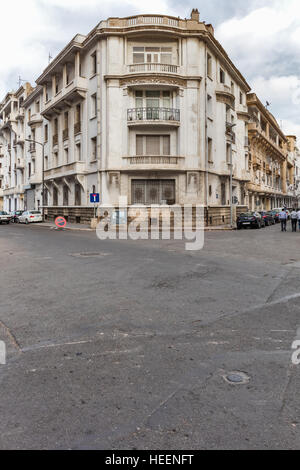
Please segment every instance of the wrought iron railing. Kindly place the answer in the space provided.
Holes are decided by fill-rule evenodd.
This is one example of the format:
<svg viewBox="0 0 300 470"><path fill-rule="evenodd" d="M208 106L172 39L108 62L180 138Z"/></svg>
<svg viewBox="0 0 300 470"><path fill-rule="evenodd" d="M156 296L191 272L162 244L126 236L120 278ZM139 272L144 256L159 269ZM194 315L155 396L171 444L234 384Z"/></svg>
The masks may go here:
<svg viewBox="0 0 300 470"><path fill-rule="evenodd" d="M180 122L180 110L178 109L160 107L162 108L152 107L148 107L144 108L138 108L128 109L128 121L175 121Z"/></svg>

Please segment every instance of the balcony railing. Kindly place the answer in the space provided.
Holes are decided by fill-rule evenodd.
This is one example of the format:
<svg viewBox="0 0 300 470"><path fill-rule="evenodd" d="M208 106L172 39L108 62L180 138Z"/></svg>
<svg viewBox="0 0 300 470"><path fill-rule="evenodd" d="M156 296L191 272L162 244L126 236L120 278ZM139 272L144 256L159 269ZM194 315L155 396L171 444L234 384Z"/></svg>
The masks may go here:
<svg viewBox="0 0 300 470"><path fill-rule="evenodd" d="M153 108L148 107L144 108L138 108L128 109L128 121L173 121L180 122L180 110L172 108Z"/></svg>
<svg viewBox="0 0 300 470"><path fill-rule="evenodd" d="M131 73L146 72L173 73L177 74L179 69L178 65L165 64L155 63L141 63L137 64L129 65L129 72Z"/></svg>

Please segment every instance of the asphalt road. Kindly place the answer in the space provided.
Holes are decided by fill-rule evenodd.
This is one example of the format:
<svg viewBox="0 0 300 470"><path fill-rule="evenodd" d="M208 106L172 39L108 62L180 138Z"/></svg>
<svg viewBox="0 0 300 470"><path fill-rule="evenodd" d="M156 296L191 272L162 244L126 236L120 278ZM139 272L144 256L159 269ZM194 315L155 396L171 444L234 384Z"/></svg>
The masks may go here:
<svg viewBox="0 0 300 470"><path fill-rule="evenodd" d="M7 344L7 365L0 365L0 449L296 449L300 447L300 403L299 399L300 367L292 364L292 345L300 325L299 305L300 233L281 233L279 226L258 230L206 233L204 250L187 253L181 241L99 241L93 232L59 231L34 226L0 226L0 339ZM246 373L247 383L233 385L223 378L233 370Z"/></svg>

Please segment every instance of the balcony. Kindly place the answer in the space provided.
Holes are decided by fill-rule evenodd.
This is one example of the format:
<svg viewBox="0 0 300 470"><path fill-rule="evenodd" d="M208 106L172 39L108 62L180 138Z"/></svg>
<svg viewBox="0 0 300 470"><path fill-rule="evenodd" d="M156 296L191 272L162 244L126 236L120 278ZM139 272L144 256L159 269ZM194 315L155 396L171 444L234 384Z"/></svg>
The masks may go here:
<svg viewBox="0 0 300 470"><path fill-rule="evenodd" d="M42 182L42 176L41 176L34 174L32 175L31 175L29 179L29 183L32 185L41 184Z"/></svg>
<svg viewBox="0 0 300 470"><path fill-rule="evenodd" d="M64 109L69 108L71 104L79 99L85 99L87 91L88 86L88 82L86 78L80 77L75 77L70 83L58 92L55 96L51 98L45 103L44 108L41 115L47 117L45 118L50 118L54 115L58 114Z"/></svg>
<svg viewBox="0 0 300 470"><path fill-rule="evenodd" d="M86 164L84 161L80 162L75 162L60 166L55 168L49 169L45 171L45 179L48 180L70 176L80 174L85 174L86 172Z"/></svg>
<svg viewBox="0 0 300 470"><path fill-rule="evenodd" d="M180 126L180 110L172 108L148 108L138 108L128 109L127 116L128 126L144 125L151 124L173 126Z"/></svg>
<svg viewBox="0 0 300 470"><path fill-rule="evenodd" d="M123 157L124 162L126 162L126 169L130 171L137 170L137 171L146 170L181 170L186 157L178 156L152 156L146 155L148 156L131 156Z"/></svg>
<svg viewBox="0 0 300 470"><path fill-rule="evenodd" d="M21 108L17 111L16 116L16 120L18 120L23 121L24 117L24 108Z"/></svg>
<svg viewBox="0 0 300 470"><path fill-rule="evenodd" d="M30 127L40 125L44 122L43 121L42 117L40 113L35 113L37 114L32 114L29 119L28 124Z"/></svg>
<svg viewBox="0 0 300 470"><path fill-rule="evenodd" d="M168 64L154 63L139 63L137 64L133 64L128 66L128 69L129 73L145 73L143 72L150 73L157 73L178 74L179 72L179 66L177 65Z"/></svg>
<svg viewBox="0 0 300 470"><path fill-rule="evenodd" d="M235 97L232 93L231 88L224 84L220 83L216 85L216 98L218 102L224 103L231 107L231 108L235 109Z"/></svg>

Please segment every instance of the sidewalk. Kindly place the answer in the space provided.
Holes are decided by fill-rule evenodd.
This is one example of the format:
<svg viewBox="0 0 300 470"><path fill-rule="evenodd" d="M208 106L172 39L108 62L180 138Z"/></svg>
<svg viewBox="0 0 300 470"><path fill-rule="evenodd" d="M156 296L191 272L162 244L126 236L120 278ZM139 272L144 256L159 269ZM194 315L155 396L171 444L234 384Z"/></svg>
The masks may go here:
<svg viewBox="0 0 300 470"><path fill-rule="evenodd" d="M44 223L37 223L33 225L35 226L57 230L66 230L87 231L92 231L90 232L96 231L95 229L91 229L90 225L84 224L68 223L66 227L63 229L57 228L54 222L46 222ZM216 226L206 227L205 226L204 231L231 231L235 230L230 227L230 225L224 225L222 226Z"/></svg>

